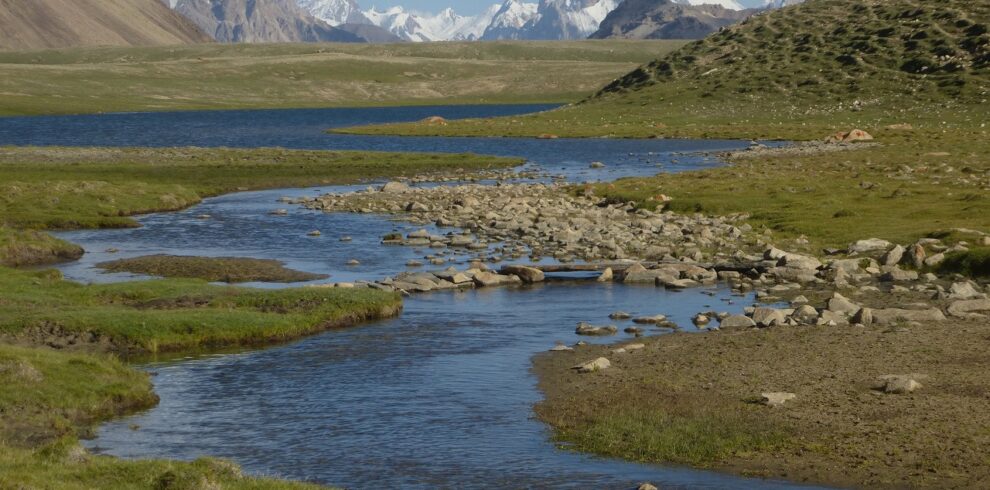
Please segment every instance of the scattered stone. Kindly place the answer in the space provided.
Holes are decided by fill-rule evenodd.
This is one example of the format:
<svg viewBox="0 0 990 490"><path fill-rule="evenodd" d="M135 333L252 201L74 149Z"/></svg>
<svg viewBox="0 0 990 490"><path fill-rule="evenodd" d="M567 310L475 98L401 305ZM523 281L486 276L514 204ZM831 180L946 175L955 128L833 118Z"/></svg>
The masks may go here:
<svg viewBox="0 0 990 490"><path fill-rule="evenodd" d="M872 310L874 323L881 325L891 325L900 322L904 322L915 321L920 322L943 321L947 319L941 310L935 308L923 310L911 310L892 308L887 309L876 309Z"/></svg>
<svg viewBox="0 0 990 490"><path fill-rule="evenodd" d="M888 282L906 282L917 281L919 277L918 271L905 270L895 267L883 274L880 278L881 281Z"/></svg>
<svg viewBox="0 0 990 490"><path fill-rule="evenodd" d="M609 360L603 357L600 357L595 360L583 363L573 367L576 370L580 373L591 373L610 368L611 364Z"/></svg>
<svg viewBox="0 0 990 490"><path fill-rule="evenodd" d="M289 213L287 209L277 209L269 213L270 215L275 216L287 216Z"/></svg>
<svg viewBox="0 0 990 490"><path fill-rule="evenodd" d="M709 324L711 320L707 315L700 313L692 318L693 323L697 326L703 326Z"/></svg>
<svg viewBox="0 0 990 490"><path fill-rule="evenodd" d="M341 242L349 242L353 241L353 238L350 236L343 236L338 240Z"/></svg>
<svg viewBox="0 0 990 490"><path fill-rule="evenodd" d="M361 262L359 260L353 259L351 261L350 259L347 263L348 266L356 266L361 265Z"/></svg>
<svg viewBox="0 0 990 490"><path fill-rule="evenodd" d="M895 266L901 262L905 255L906 250L900 245L896 245L895 247L884 254L881 259L881 264L885 266Z"/></svg>
<svg viewBox="0 0 990 490"><path fill-rule="evenodd" d="M637 324L658 324L666 320L667 318L665 315L659 314L654 316L636 317L632 321Z"/></svg>
<svg viewBox="0 0 990 490"><path fill-rule="evenodd" d="M953 302L947 310L950 315L961 318L985 318L985 315L977 312L987 313L990 314L990 299L979 299L975 300L962 300Z"/></svg>
<svg viewBox="0 0 990 490"><path fill-rule="evenodd" d="M307 233L308 236L313 237L318 237L322 235L322 233L318 230L314 230Z"/></svg>
<svg viewBox="0 0 990 490"><path fill-rule="evenodd" d="M785 314L780 310L772 308L759 307L754 310L752 320L755 322L756 326L763 327L768 327L782 325L785 323Z"/></svg>
<svg viewBox="0 0 990 490"><path fill-rule="evenodd" d="M874 389L881 391L888 394L909 394L923 387L923 385L914 378L921 376L915 375L887 375L878 377Z"/></svg>
<svg viewBox="0 0 990 490"><path fill-rule="evenodd" d="M550 350L551 352L570 351L575 350L571 347L562 344L558 344L551 348Z"/></svg>
<svg viewBox="0 0 990 490"><path fill-rule="evenodd" d="M597 279L597 282L609 282L613 280L614 274L612 268L606 268Z"/></svg>
<svg viewBox="0 0 990 490"><path fill-rule="evenodd" d="M890 249L893 245L888 241L875 238L860 240L850 245L848 248L849 253L864 253Z"/></svg>
<svg viewBox="0 0 990 490"><path fill-rule="evenodd" d="M797 395L793 393L781 392L770 392L766 393L761 393L762 398L761 403L767 406L774 408L782 407L787 402L796 399Z"/></svg>
<svg viewBox="0 0 990 490"><path fill-rule="evenodd" d="M623 320L632 318L632 315L626 312L622 311L617 311L610 314L608 318L615 320Z"/></svg>
<svg viewBox="0 0 990 490"><path fill-rule="evenodd" d="M593 162L590 164L590 168L595 169L600 169L605 168L605 164L601 162Z"/></svg>
<svg viewBox="0 0 990 490"><path fill-rule="evenodd" d="M630 334L639 334L643 333L643 329L639 327L631 327L624 328L624 332Z"/></svg>
<svg viewBox="0 0 990 490"><path fill-rule="evenodd" d="M791 316L798 324L811 325L815 324L820 315L818 311L812 306L805 304L796 309Z"/></svg>
<svg viewBox="0 0 990 490"><path fill-rule="evenodd" d="M637 490L658 490L658 488L652 484L648 483L641 483L637 488Z"/></svg>
<svg viewBox="0 0 990 490"><path fill-rule="evenodd" d="M538 269L529 267L516 265L511 265L502 268L501 272L504 274L511 274L517 276L525 283L530 284L542 282L545 280L545 273Z"/></svg>
<svg viewBox="0 0 990 490"><path fill-rule="evenodd" d="M720 323L720 328L749 328L757 326L755 320L743 315L735 315L724 318Z"/></svg>
<svg viewBox="0 0 990 490"><path fill-rule="evenodd" d="M618 329L615 325L597 326L592 325L585 322L580 322L575 331L576 335L597 336L605 336L617 334Z"/></svg>
<svg viewBox="0 0 990 490"><path fill-rule="evenodd" d="M852 315L861 309L861 307L842 295L836 292L828 302L828 310L846 315Z"/></svg>
<svg viewBox="0 0 990 490"><path fill-rule="evenodd" d="M389 193L402 193L407 192L411 190L410 186L404 183L400 182L388 182L380 188L380 192Z"/></svg>

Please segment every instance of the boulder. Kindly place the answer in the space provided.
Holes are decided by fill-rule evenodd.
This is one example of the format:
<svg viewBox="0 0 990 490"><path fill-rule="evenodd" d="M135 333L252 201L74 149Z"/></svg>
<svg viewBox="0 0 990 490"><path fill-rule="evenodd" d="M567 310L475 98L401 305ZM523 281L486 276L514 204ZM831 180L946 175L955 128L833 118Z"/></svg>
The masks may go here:
<svg viewBox="0 0 990 490"><path fill-rule="evenodd" d="M848 316L854 314L859 311L861 307L839 293L834 293L832 298L828 302L828 310Z"/></svg>
<svg viewBox="0 0 990 490"><path fill-rule="evenodd" d="M781 392L770 392L761 394L761 403L767 406L775 408L783 406L787 402L796 399L797 395L793 393Z"/></svg>
<svg viewBox="0 0 990 490"><path fill-rule="evenodd" d="M576 335L597 336L605 336L617 334L618 329L615 325L599 326L595 326L585 322L580 322L575 331Z"/></svg>
<svg viewBox="0 0 990 490"><path fill-rule="evenodd" d="M924 247L920 244L915 244L910 247L909 254L910 263L916 268L921 268L924 266L924 262L927 256L927 253Z"/></svg>
<svg viewBox="0 0 990 490"><path fill-rule="evenodd" d="M613 280L614 276L613 270L610 268L606 268L596 280L598 282L609 282Z"/></svg>
<svg viewBox="0 0 990 490"><path fill-rule="evenodd" d="M752 319L758 327L768 327L785 324L785 316L782 311L774 308L759 307L754 309Z"/></svg>
<svg viewBox="0 0 990 490"><path fill-rule="evenodd" d="M949 298L963 300L986 297L970 282L959 282L951 285L949 292Z"/></svg>
<svg viewBox="0 0 990 490"><path fill-rule="evenodd" d="M721 320L720 325L721 328L748 328L757 326L753 319L743 315L732 315Z"/></svg>
<svg viewBox="0 0 990 490"><path fill-rule="evenodd" d="M806 304L797 308L791 316L798 324L814 325L819 317L819 312L812 306Z"/></svg>
<svg viewBox="0 0 990 490"><path fill-rule="evenodd" d="M634 318L632 322L639 324L658 324L666 320L668 318L664 315L653 315L655 316L640 317Z"/></svg>
<svg viewBox="0 0 990 490"><path fill-rule="evenodd" d="M525 283L530 284L542 282L545 280L545 276L544 272L538 269L530 267L517 265L511 265L502 268L501 272L504 274L510 274L518 277Z"/></svg>
<svg viewBox="0 0 990 490"><path fill-rule="evenodd" d="M860 324L865 326L869 326L873 324L875 320L873 314L873 310L869 308L862 308L852 317L852 321L857 324Z"/></svg>
<svg viewBox="0 0 990 490"><path fill-rule="evenodd" d="M580 373L590 373L599 371L610 368L611 364L609 360L603 357L596 358L597 359L583 363L573 367L572 369L576 370Z"/></svg>
<svg viewBox="0 0 990 490"><path fill-rule="evenodd" d="M881 258L881 265L888 266L894 266L900 263L904 256L906 251L905 248L900 245L896 245L896 246L885 253Z"/></svg>
<svg viewBox="0 0 990 490"><path fill-rule="evenodd" d="M961 300L953 302L947 310L951 316L963 318L981 318L985 316L980 313L990 313L990 299L977 299L975 300Z"/></svg>
<svg viewBox="0 0 990 490"><path fill-rule="evenodd" d="M874 238L861 240L849 245L848 249L848 253L863 253L879 251L885 251L891 248L892 246L891 242L885 240Z"/></svg>
<svg viewBox="0 0 990 490"><path fill-rule="evenodd" d="M915 321L919 322L942 321L947 320L942 311L938 309L916 310L911 310L892 308L887 309L876 309L872 311L873 315L874 323L881 325L890 325L899 322L906 322Z"/></svg>
<svg viewBox="0 0 990 490"><path fill-rule="evenodd" d="M477 286L482 287L488 287L521 282L521 280L516 276L507 276L485 271L480 271L473 275L472 279Z"/></svg>
<svg viewBox="0 0 990 490"><path fill-rule="evenodd" d="M873 389L881 391L888 394L909 394L923 387L923 385L914 378L921 376L915 375L886 375L878 377Z"/></svg>
<svg viewBox="0 0 990 490"><path fill-rule="evenodd" d="M400 193L407 192L411 190L410 186L404 183L400 182L393 182L395 181L384 184L379 190L380 192L389 193Z"/></svg>
<svg viewBox="0 0 990 490"><path fill-rule="evenodd" d="M622 311L617 311L610 314L609 318L616 320L621 320L628 319L632 318L632 315L626 312Z"/></svg>
<svg viewBox="0 0 990 490"><path fill-rule="evenodd" d="M909 282L918 280L919 276L918 272L914 271L900 269L899 267L892 267L879 277L882 282Z"/></svg>

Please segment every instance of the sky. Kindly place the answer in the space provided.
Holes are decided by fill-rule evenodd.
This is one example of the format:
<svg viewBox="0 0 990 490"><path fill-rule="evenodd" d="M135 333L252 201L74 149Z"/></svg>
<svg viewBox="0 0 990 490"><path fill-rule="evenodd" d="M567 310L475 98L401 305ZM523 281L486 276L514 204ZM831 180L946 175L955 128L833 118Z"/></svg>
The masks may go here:
<svg viewBox="0 0 990 490"><path fill-rule="evenodd" d="M424 12L437 12L450 6L461 15L474 15L482 12L491 4L503 2L496 0L356 0L364 10L373 6L381 10L390 6L400 5L411 11ZM748 7L757 6L763 4L763 0L739 0L741 4ZM539 0L525 0L536 4Z"/></svg>

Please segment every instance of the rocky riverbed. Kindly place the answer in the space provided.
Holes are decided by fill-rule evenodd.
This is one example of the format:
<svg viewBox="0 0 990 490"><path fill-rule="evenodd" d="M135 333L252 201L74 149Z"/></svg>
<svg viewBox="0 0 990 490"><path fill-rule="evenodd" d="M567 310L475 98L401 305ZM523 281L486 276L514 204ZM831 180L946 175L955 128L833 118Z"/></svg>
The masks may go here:
<svg viewBox="0 0 990 490"><path fill-rule="evenodd" d="M754 291L762 304L748 309L745 316L716 311L699 312L694 321L698 327L725 328L813 325L890 325L905 322L943 321L947 318L984 318L990 311L986 287L960 277L941 277L923 270L937 266L949 252L966 250L970 243L963 241L949 246L932 237L901 246L877 239L862 239L841 250L830 250L828 259L782 250L768 243L769 239L744 223L745 215L715 217L639 209L632 203L610 203L590 194L572 195L564 186L543 184L465 185L420 188L394 181L383 186L345 194L332 194L296 201L309 208L330 212L387 213L417 224L434 224L450 231L442 235L421 231L383 236L383 244L418 247L432 251L423 259L436 267L463 259L471 265L464 270L452 266L440 271L403 273L382 281L342 285L396 289L412 292L539 282L545 278L539 267L509 266L495 273L488 264L510 260L552 258L563 263L578 261L601 264L598 280L653 284L670 289L682 289L725 281L738 293ZM976 230L957 230L982 245L990 238Z"/></svg>

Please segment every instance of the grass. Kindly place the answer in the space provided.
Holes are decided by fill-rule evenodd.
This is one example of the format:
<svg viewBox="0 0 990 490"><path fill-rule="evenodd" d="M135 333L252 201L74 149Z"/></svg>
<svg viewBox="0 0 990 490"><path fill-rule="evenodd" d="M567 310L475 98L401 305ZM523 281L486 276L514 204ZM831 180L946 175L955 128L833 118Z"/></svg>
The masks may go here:
<svg viewBox="0 0 990 490"><path fill-rule="evenodd" d="M56 262L75 260L81 257L85 251L79 246L54 237L46 233L33 230L18 230L0 227L0 266L10 266L14 267L46 264Z"/></svg>
<svg viewBox="0 0 990 490"><path fill-rule="evenodd" d="M126 48L96 48L0 53L0 115L18 115L207 109L271 108L454 104L539 103L576 101L642 63L684 45L682 41L611 41L410 43L379 45L346 44L208 45Z"/></svg>
<svg viewBox="0 0 990 490"><path fill-rule="evenodd" d="M244 477L235 465L220 460L202 459L189 463L156 460L124 461L109 457L88 455L78 446L77 437L89 434L94 424L114 416L153 406L158 401L147 374L130 368L111 357L65 353L41 349L32 349L0 344L0 483L1 488L115 489L228 487L270 489L315 488L307 485Z"/></svg>
<svg viewBox="0 0 990 490"><path fill-rule="evenodd" d="M100 263L96 266L110 272L124 272L169 278L192 278L215 282L235 283L252 282L270 282L281 283L304 282L327 278L327 275L307 273L286 268L281 261L233 257L209 257L153 255L118 260Z"/></svg>
<svg viewBox="0 0 990 490"><path fill-rule="evenodd" d="M687 415L672 415L666 407L647 406L634 408L624 406L618 410L604 410L575 426L557 430L557 439L571 443L578 450L611 457L618 457L633 461L653 463L662 462L704 467L720 462L730 457L754 451L769 451L785 445L788 438L784 432L761 422L756 417L734 416L704 412Z"/></svg>
<svg viewBox="0 0 990 490"><path fill-rule="evenodd" d="M0 306L0 335L36 344L64 347L74 345L135 354L183 351L245 345L261 345L289 340L335 327L391 316L401 310L401 298L395 294L366 289L345 290L341 289L305 288L270 291L211 285L201 280L164 280L87 286L63 280L59 273L51 271L31 272L0 268L0 291L5 291Z"/></svg>
<svg viewBox="0 0 990 490"><path fill-rule="evenodd" d="M963 252L957 252L948 254L943 262L936 267L939 274L946 275L956 273L971 277L990 278L990 248L983 247Z"/></svg>

